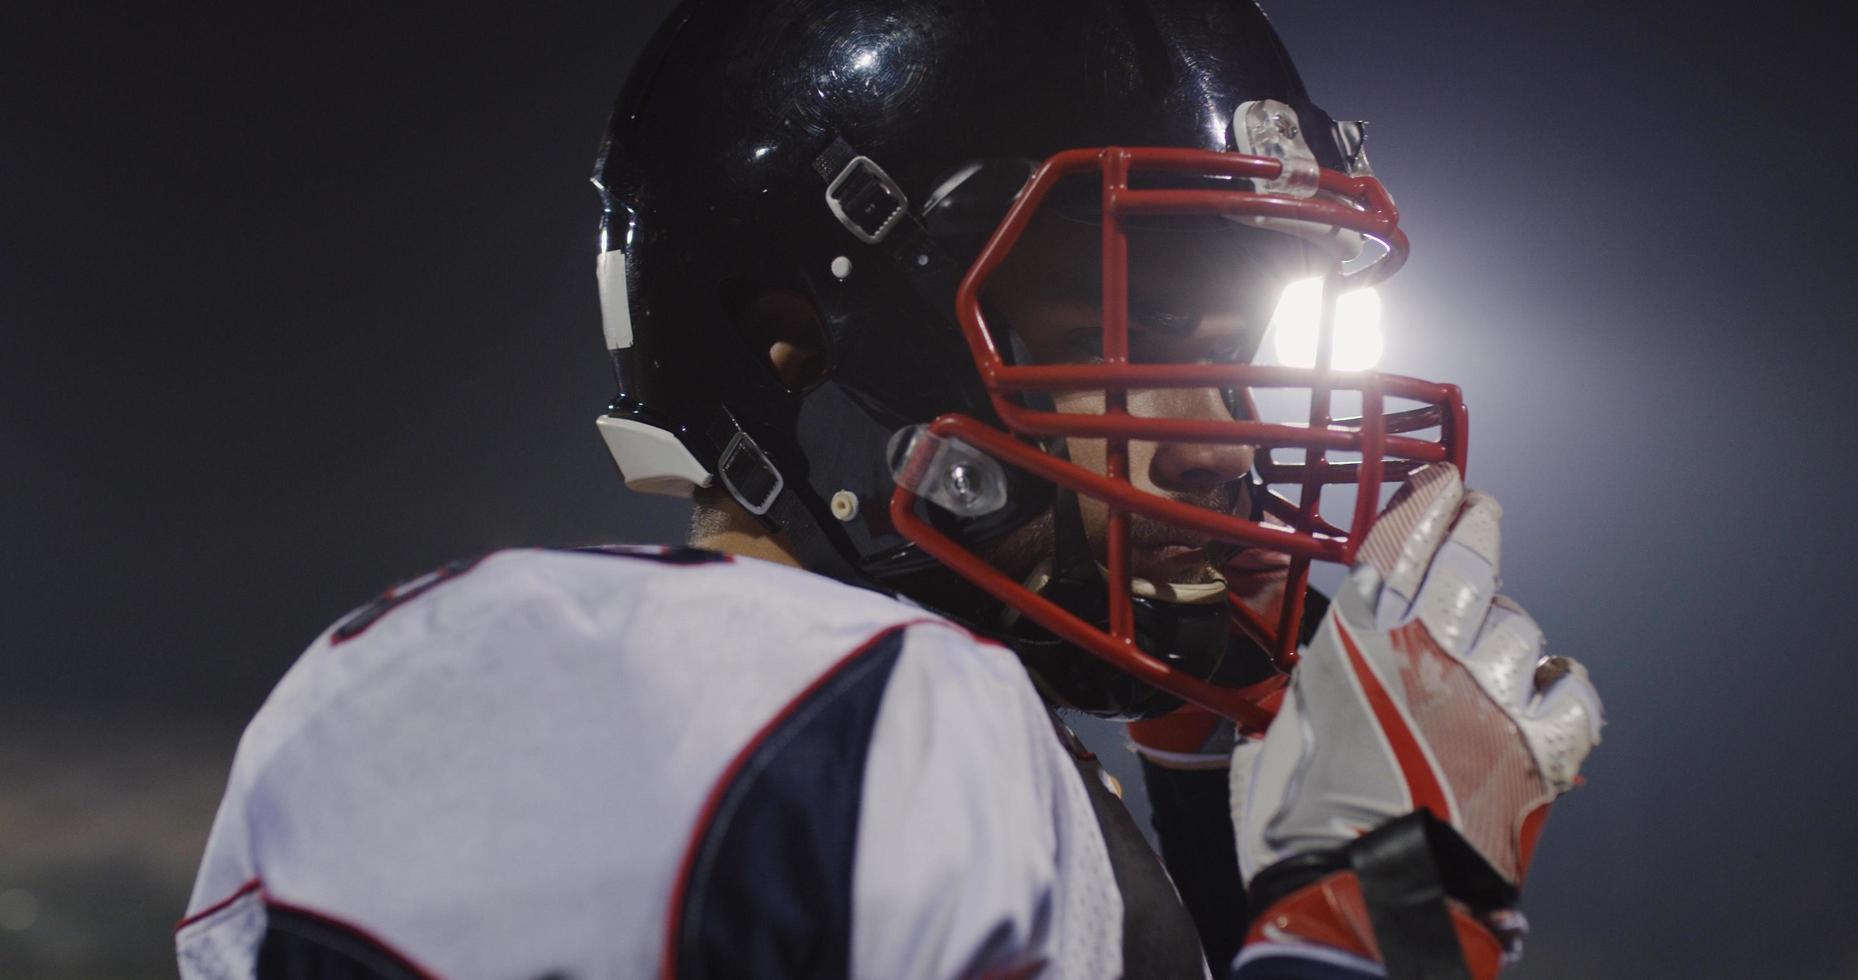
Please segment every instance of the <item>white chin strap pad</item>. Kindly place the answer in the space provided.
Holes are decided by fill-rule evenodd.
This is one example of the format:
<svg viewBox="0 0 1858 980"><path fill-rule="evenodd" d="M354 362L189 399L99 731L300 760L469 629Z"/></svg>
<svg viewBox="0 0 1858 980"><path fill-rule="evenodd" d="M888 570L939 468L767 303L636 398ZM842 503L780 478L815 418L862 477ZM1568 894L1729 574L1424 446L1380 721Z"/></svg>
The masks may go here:
<svg viewBox="0 0 1858 980"><path fill-rule="evenodd" d="M642 492L689 498L696 488L711 486L715 478L673 434L663 429L630 419L602 416L595 420L602 437L629 489Z"/></svg>

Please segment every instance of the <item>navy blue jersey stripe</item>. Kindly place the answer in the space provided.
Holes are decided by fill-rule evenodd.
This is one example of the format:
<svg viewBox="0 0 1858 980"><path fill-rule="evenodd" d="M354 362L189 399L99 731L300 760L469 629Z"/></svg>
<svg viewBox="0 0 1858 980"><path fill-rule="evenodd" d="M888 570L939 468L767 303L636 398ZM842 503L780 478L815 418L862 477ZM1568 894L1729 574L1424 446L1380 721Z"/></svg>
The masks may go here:
<svg viewBox="0 0 1858 980"><path fill-rule="evenodd" d="M673 565L690 565L728 563L732 560L728 554L685 546L667 546L606 544L559 549L576 553L595 554L638 559Z"/></svg>
<svg viewBox="0 0 1858 980"><path fill-rule="evenodd" d="M340 644L361 634L389 613L440 585L470 571L488 556L480 556L450 562L433 571L398 584L376 599L354 611L333 629L330 640L332 646Z"/></svg>
<svg viewBox="0 0 1858 980"><path fill-rule="evenodd" d="M433 975L360 927L313 911L267 901L266 930L258 952L255 972L257 980L299 980L304 977L319 980L433 980Z"/></svg>
<svg viewBox="0 0 1858 980"><path fill-rule="evenodd" d="M701 829L683 895L674 942L676 976L683 978L791 977L838 978L849 974L854 856L865 762L882 696L902 649L904 633L901 625L879 635L807 695L753 747L717 799L708 825Z"/></svg>

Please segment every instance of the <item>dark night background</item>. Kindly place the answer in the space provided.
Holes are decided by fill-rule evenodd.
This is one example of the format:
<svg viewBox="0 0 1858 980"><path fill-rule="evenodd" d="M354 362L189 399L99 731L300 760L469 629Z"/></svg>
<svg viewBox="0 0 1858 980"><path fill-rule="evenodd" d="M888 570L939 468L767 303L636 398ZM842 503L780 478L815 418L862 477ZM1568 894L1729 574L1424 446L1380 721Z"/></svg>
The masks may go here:
<svg viewBox="0 0 1858 980"><path fill-rule="evenodd" d="M511 544L679 538L684 508L623 491L590 423L609 395L592 277L596 199L585 180L609 103L646 34L670 3L626 5L151 5L134 11L67 5L53 24L15 7L0 14L0 523L0 977L110 978L171 975L168 928L182 910L239 729L301 647L332 619L391 583L449 559ZM1520 977L1858 977L1854 686L1851 681L1854 415L1854 95L1845 43L1830 14L1772 4L1751 15L1712 5L1279 3L1271 9L1317 98L1339 116L1373 120L1373 160L1404 209L1415 258L1387 288L1389 368L1463 383L1474 415L1471 479L1506 503L1506 585L1599 680L1612 722L1583 789L1557 808L1527 898L1536 932Z"/></svg>

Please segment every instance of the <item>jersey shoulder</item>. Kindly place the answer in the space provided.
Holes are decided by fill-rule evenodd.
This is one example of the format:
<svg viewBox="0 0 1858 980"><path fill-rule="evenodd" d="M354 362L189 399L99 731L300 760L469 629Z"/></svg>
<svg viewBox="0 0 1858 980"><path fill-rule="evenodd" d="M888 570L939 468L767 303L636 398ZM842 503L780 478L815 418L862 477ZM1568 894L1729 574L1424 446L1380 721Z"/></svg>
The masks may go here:
<svg viewBox="0 0 1858 980"><path fill-rule="evenodd" d="M868 616L910 607L889 598L782 565L687 547L635 545L604 545L567 549L511 549L449 563L396 585L335 622L318 641L318 645L338 646L356 641L392 615L397 621L373 642L385 646L419 641L425 633L448 633L479 628L486 618L505 618L539 606L590 614L587 620L536 619L532 626L625 629L637 614L688 615L710 608L713 622L725 629L743 623L741 617L765 613L794 602L823 611L851 605ZM415 616L393 616L399 609L419 605Z"/></svg>
<svg viewBox="0 0 1858 980"><path fill-rule="evenodd" d="M867 638L899 623L934 617L895 599L782 565L685 548L653 546L603 546L578 549L512 549L452 562L403 582L337 620L310 645L285 675L249 725L240 752L253 765L316 718L336 708L351 725L357 712L387 718L412 711L429 718L473 702L459 688L512 689L548 675L555 687L610 674L619 664L636 684L672 701L721 673L747 677L774 687L803 682Z"/></svg>

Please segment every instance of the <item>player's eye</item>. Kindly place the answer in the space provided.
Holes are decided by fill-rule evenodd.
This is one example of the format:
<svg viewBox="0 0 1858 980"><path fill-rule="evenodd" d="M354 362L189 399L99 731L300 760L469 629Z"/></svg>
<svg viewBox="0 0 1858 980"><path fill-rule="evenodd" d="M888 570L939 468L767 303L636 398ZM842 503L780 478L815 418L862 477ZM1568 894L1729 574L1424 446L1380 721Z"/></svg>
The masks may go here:
<svg viewBox="0 0 1858 980"><path fill-rule="evenodd" d="M1216 364L1227 363L1239 363L1249 359L1251 345L1247 343L1235 343L1210 350L1198 358L1198 363Z"/></svg>
<svg viewBox="0 0 1858 980"><path fill-rule="evenodd" d="M1067 353L1076 363L1102 363L1102 335L1100 330L1094 327L1077 329L1066 332L1064 339L1064 345Z"/></svg>

